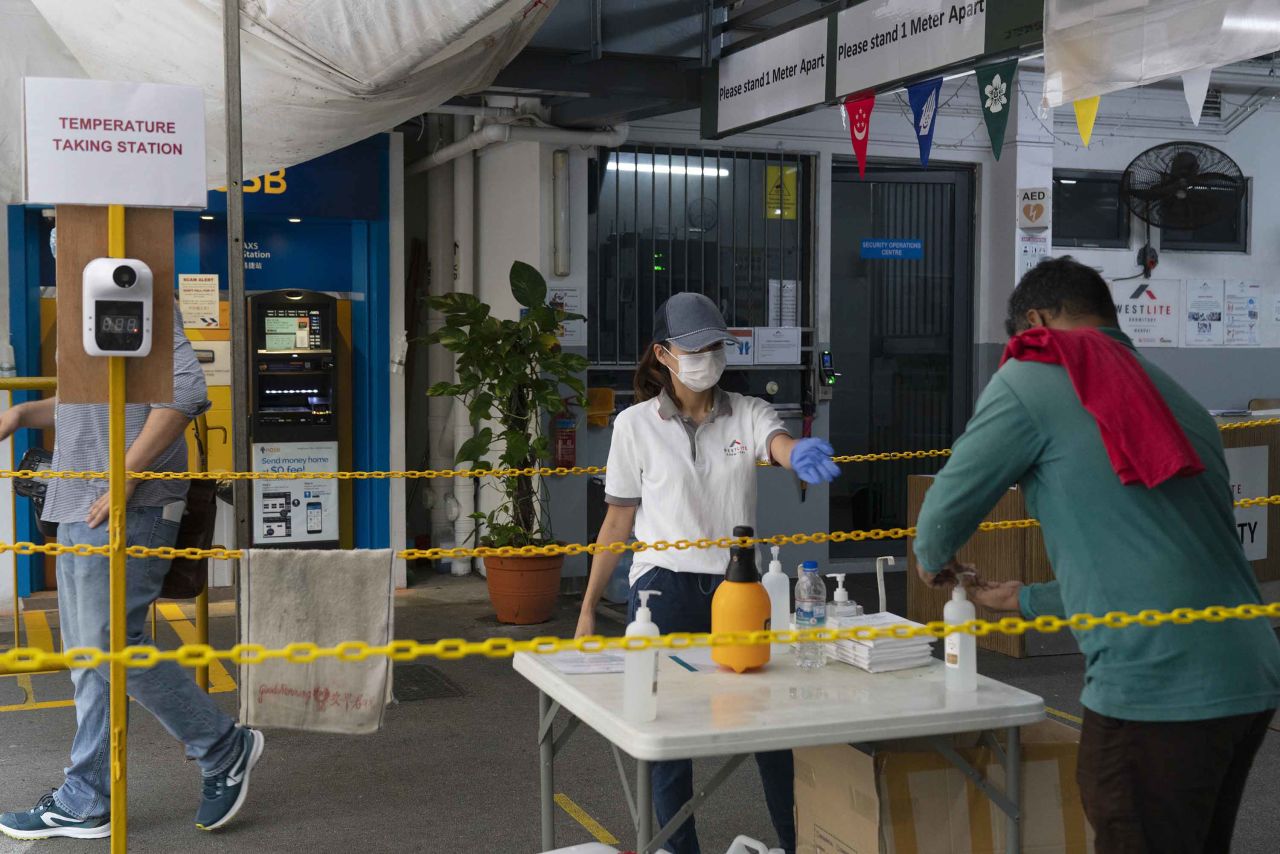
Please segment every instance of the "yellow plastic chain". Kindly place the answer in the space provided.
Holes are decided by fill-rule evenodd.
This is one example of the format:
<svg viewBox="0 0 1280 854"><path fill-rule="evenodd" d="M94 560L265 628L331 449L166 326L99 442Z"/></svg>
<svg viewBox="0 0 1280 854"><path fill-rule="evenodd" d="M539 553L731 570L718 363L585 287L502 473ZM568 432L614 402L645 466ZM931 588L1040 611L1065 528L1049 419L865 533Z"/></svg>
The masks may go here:
<svg viewBox="0 0 1280 854"><path fill-rule="evenodd" d="M621 555L629 552L701 549L726 549L733 546L822 544L832 542L905 539L916 537L916 527L789 534L762 537L734 537L622 542L609 543L532 545L524 546L409 549L398 551L396 556L408 560L462 558L557 556L593 555L605 552ZM233 560L244 556L241 550L216 547L211 549L131 546L126 551L129 556L137 558L156 557L171 560L175 558ZM14 544L0 543L0 553L59 555L69 553L84 556L109 554L108 546L45 544L19 542ZM987 532L1030 528L1040 526L1035 518L981 523L977 530ZM1280 504L1280 494L1239 500L1234 505L1243 508Z"/></svg>
<svg viewBox="0 0 1280 854"><path fill-rule="evenodd" d="M58 654L32 648L16 648L0 654L0 667L10 672L26 672L57 667L73 669L93 668L118 660L130 668L148 669L168 660L185 667L206 667L217 659L250 666L271 661L305 664L324 658L355 662L384 655L394 661L411 661L421 658L453 660L474 656L502 659L520 653L548 654L566 651L589 653L617 650L666 649L847 640L904 639L918 637L943 638L956 632L981 637L992 633L1020 635L1028 631L1051 633L1066 629L1085 631L1101 628L1151 627L1164 625L1280 617L1280 601L1267 604L1245 604L1233 607L1213 606L1202 609L1181 608L1168 612L1145 610L1136 614L1112 612L1100 617L1081 613L1068 618L1043 616L1030 620L1012 616L995 621L975 620L953 625L935 621L922 626L898 625L891 627L721 633L677 633L660 636L609 637L592 636L575 639L542 637L526 640L491 638L481 641L447 639L426 643L402 639L386 645L374 645L352 640L329 648L310 643L295 643L273 650L258 644L239 644L227 650L217 650L207 645L185 645L171 651L142 646L127 647L117 656L95 648L73 648Z"/></svg>
<svg viewBox="0 0 1280 854"><path fill-rule="evenodd" d="M604 474L607 468L599 466L575 466L571 467L538 467L495 469L377 471L323 472L126 472L129 478L139 480L286 480L311 479L360 480L463 478L593 475ZM902 451L832 456L834 463L858 463L943 458L951 456L951 449ZM84 471L62 471L0 470L0 479L63 479L106 480L106 472ZM1219 429L1226 431L1280 425L1280 417L1221 424ZM768 467L770 463L760 462L760 467Z"/></svg>

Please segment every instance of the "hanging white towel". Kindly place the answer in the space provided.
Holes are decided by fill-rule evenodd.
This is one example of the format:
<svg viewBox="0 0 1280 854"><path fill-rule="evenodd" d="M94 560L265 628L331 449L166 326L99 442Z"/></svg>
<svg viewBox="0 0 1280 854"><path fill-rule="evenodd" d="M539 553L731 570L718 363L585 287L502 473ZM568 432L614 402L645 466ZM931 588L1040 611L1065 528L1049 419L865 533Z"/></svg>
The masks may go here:
<svg viewBox="0 0 1280 854"><path fill-rule="evenodd" d="M325 648L353 640L384 646L393 638L393 552L389 550L301 550L249 549L241 583L241 641L279 649L296 642L313 642ZM245 725L352 734L374 733L381 727L385 708L391 697L391 660L380 656L357 662L326 658L303 664L275 661L241 667L240 718Z"/></svg>

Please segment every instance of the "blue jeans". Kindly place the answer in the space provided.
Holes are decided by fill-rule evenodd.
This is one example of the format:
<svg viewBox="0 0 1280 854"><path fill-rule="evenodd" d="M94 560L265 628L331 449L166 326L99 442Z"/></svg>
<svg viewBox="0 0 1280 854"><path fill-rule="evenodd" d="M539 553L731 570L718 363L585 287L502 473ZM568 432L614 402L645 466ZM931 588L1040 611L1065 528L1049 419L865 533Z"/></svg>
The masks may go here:
<svg viewBox="0 0 1280 854"><path fill-rule="evenodd" d="M207 775L225 771L235 759L238 747L234 722L195 683L191 672L170 661L152 668L128 670L127 685L130 696L151 712L174 737L180 740ZM110 790L109 664L96 669L72 669L77 727L63 784L54 795L60 811L84 820L109 814ZM57 557L58 598L64 650L79 647L109 648L109 557L66 554ZM150 605L159 595L170 562L157 558L127 559L127 645L152 645L146 619ZM129 546L166 547L175 544L179 524L162 518L161 508L141 508L127 512L127 541ZM91 529L86 523L60 523L59 543L101 545L108 543L108 524Z"/></svg>
<svg viewBox="0 0 1280 854"><path fill-rule="evenodd" d="M661 632L710 632L712 598L723 577L703 574L674 572L660 567L646 573L631 587L628 605L628 622L633 621L639 604L637 592L641 590L658 590L662 595L648 599L654 622ZM793 754L789 751L774 751L755 754L760 772L767 806L781 847L789 854L795 851L794 790ZM660 826L664 826L693 795L693 770L691 760L655 762L652 768L652 793L655 810ZM694 817L690 817L663 847L674 854L700 854Z"/></svg>

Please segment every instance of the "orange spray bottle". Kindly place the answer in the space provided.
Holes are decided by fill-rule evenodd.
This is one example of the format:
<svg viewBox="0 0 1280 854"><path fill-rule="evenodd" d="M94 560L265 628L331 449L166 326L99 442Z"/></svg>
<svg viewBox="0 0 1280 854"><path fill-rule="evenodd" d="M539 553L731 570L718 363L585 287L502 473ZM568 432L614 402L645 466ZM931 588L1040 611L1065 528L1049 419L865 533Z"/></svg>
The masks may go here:
<svg viewBox="0 0 1280 854"><path fill-rule="evenodd" d="M713 632L745 632L770 629L771 602L761 580L756 564L756 552L754 546L735 546L730 549L731 555L725 578L713 597L711 627ZM764 666L770 660L770 644L718 646L712 648L712 658L719 664L739 673ZM740 526L734 528L733 537L751 537L755 534L751 527Z"/></svg>

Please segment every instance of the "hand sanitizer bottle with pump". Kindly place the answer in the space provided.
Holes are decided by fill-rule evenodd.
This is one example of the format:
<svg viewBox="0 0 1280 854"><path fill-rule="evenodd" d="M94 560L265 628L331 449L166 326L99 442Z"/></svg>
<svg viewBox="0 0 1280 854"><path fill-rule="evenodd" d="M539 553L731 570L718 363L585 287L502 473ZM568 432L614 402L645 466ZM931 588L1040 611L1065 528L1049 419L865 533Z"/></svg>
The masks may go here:
<svg viewBox="0 0 1280 854"><path fill-rule="evenodd" d="M864 614L862 607L850 599L848 592L844 586L846 577L846 573L832 573L827 576L837 579L837 585L833 598L833 602L828 621L835 628L845 627L839 621L852 619Z"/></svg>
<svg viewBox="0 0 1280 854"><path fill-rule="evenodd" d="M787 631L791 618L790 599L790 584L788 576L784 573L780 559L780 547L776 545L771 547L772 560L762 581L770 600L771 608L771 629L776 632ZM776 650L782 645L776 644L774 644Z"/></svg>
<svg viewBox="0 0 1280 854"><path fill-rule="evenodd" d="M658 665L657 650L652 648L624 652L624 712L628 720L635 722L645 722L655 720L657 712L657 669ZM627 637L642 636L655 637L661 635L658 627L654 624L648 602L650 596L662 594L658 591L645 590L637 592L640 602L634 621L629 624L625 633Z"/></svg>
<svg viewBox="0 0 1280 854"><path fill-rule="evenodd" d="M976 638L970 633L952 633L945 638L945 682L947 691L960 692L974 692L977 687L976 651ZM953 625L976 619L976 611L973 603L969 602L964 588L958 584L953 588L951 600L946 603L943 614L944 623Z"/></svg>

